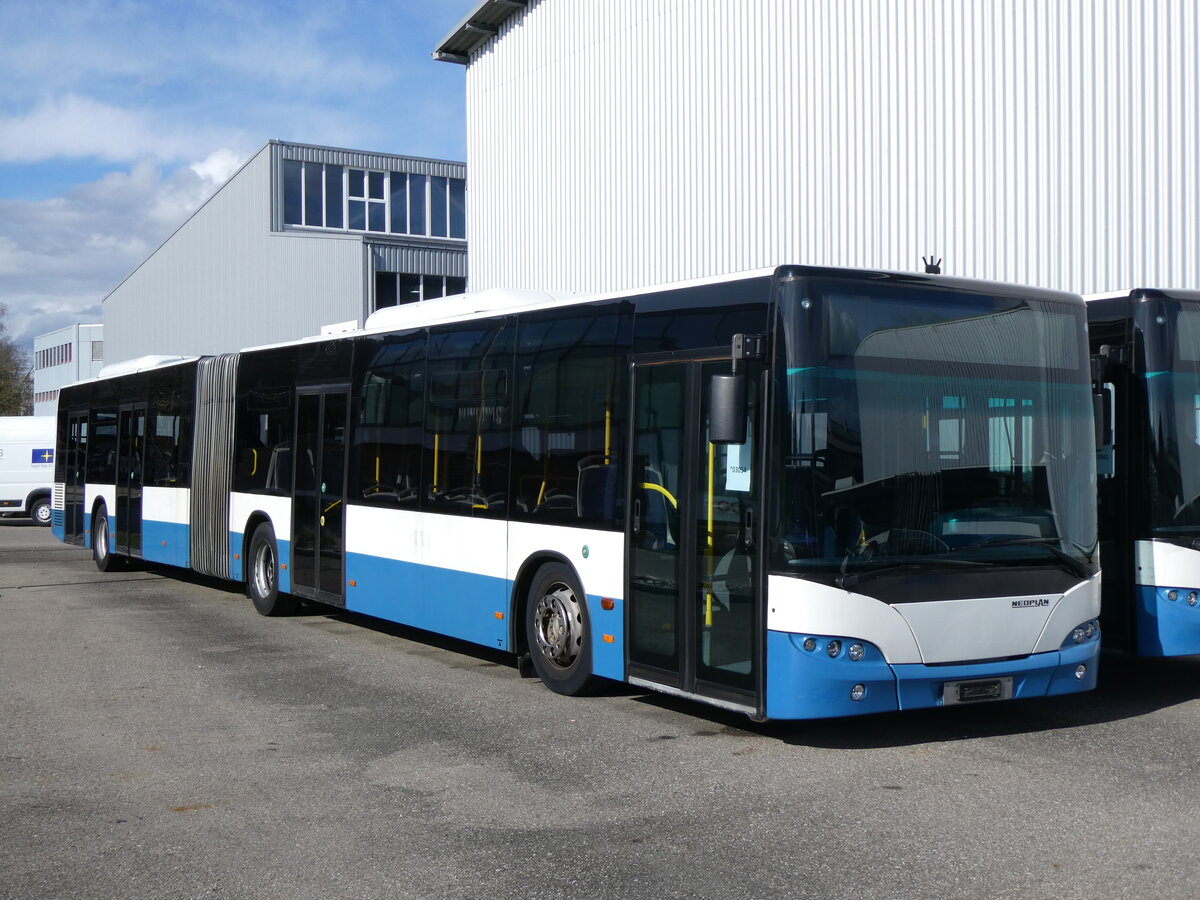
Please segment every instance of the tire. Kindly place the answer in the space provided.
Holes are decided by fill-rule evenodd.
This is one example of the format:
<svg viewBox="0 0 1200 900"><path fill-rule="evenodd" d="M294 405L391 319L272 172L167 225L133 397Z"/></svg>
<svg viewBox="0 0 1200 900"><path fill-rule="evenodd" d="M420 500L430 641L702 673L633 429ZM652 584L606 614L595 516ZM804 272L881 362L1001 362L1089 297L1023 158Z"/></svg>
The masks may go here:
<svg viewBox="0 0 1200 900"><path fill-rule="evenodd" d="M299 605L295 597L279 592L279 570L277 545L272 526L264 521L255 530L251 539L249 555L249 570L247 580L247 594L260 614L266 616L279 616L293 614Z"/></svg>
<svg viewBox="0 0 1200 900"><path fill-rule="evenodd" d="M33 501L30 510L30 516L34 523L42 527L46 527L52 525L52 508L49 498L41 497Z"/></svg>
<svg viewBox="0 0 1200 900"><path fill-rule="evenodd" d="M593 676L590 623L585 596L570 568L560 563L549 563L538 570L528 593L525 614L525 636L533 667L545 686L558 694L577 695L589 693L596 687L597 679Z"/></svg>
<svg viewBox="0 0 1200 900"><path fill-rule="evenodd" d="M119 568L119 559L112 551L110 545L110 524L105 508L102 506L97 509L92 522L92 554L97 569L102 572L111 572Z"/></svg>

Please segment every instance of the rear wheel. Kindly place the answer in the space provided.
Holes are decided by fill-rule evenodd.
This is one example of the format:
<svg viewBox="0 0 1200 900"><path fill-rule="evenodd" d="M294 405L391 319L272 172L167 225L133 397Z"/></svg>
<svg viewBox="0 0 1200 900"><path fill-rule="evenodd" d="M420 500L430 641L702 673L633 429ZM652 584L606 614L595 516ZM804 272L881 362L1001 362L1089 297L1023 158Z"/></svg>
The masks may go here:
<svg viewBox="0 0 1200 900"><path fill-rule="evenodd" d="M590 625L585 596L570 568L560 563L549 563L538 570L527 598L525 622L527 643L533 668L546 686L557 693L578 696L595 688L596 680L592 673L592 662Z"/></svg>
<svg viewBox="0 0 1200 900"><path fill-rule="evenodd" d="M117 568L118 560L111 550L110 541L110 524L105 508L101 505L93 516L92 533L92 548L93 558L97 568L100 572L109 572Z"/></svg>
<svg viewBox="0 0 1200 900"><path fill-rule="evenodd" d="M50 526L52 519L52 511L50 499L42 497L35 500L30 509L30 516L37 525L42 526Z"/></svg>
<svg viewBox="0 0 1200 900"><path fill-rule="evenodd" d="M298 603L295 597L279 592L279 574L277 545L272 526L264 522L255 529L251 540L249 556L249 573L247 583L247 593L259 613L265 616L276 616L292 614L297 608Z"/></svg>

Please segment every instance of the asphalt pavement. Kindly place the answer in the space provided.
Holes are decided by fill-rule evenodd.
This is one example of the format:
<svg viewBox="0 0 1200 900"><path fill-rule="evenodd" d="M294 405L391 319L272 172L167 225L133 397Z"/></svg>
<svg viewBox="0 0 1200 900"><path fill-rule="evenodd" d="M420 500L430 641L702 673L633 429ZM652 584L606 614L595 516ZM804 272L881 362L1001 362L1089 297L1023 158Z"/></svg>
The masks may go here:
<svg viewBox="0 0 1200 900"><path fill-rule="evenodd" d="M1104 658L1098 689L1089 695L820 722L756 725L743 717L617 685L596 697L567 699L519 676L509 656L351 614L314 607L282 620L259 617L239 587L165 568L143 567L106 575L96 571L87 552L62 545L26 520L0 520L0 898L310 898L1193 897L1200 893L1200 657L1150 662Z"/></svg>

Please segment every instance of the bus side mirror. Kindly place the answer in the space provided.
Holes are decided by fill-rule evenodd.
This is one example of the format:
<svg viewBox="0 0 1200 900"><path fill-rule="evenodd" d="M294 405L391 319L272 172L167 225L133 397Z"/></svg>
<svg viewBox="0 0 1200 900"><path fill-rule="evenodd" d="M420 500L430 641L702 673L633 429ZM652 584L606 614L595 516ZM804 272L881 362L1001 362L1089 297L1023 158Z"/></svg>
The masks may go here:
<svg viewBox="0 0 1200 900"><path fill-rule="evenodd" d="M716 374L712 376L710 384L710 406L709 441L714 444L743 444L746 440L746 398L747 394L746 377L744 373L735 374Z"/></svg>

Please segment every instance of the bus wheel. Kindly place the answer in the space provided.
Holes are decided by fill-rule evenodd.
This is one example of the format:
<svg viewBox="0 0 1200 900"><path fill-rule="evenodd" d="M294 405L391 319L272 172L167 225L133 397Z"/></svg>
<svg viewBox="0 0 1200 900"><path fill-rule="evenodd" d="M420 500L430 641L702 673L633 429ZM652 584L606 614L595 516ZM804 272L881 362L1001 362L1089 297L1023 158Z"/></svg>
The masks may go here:
<svg viewBox="0 0 1200 900"><path fill-rule="evenodd" d="M272 526L264 522L257 527L253 534L250 547L250 569L247 584L247 593L259 613L265 616L290 615L297 607L296 599L290 595L279 593L277 545Z"/></svg>
<svg viewBox="0 0 1200 900"><path fill-rule="evenodd" d="M52 521L52 510L50 500L43 497L34 501L30 510L30 516L35 523L40 526L49 526Z"/></svg>
<svg viewBox="0 0 1200 900"><path fill-rule="evenodd" d="M536 574L528 596L525 619L526 639L534 669L545 685L554 692L567 695L577 695L589 692L596 685L591 669L590 624L584 595L569 567L558 563L543 565Z"/></svg>
<svg viewBox="0 0 1200 900"><path fill-rule="evenodd" d="M93 520L92 535L92 548L93 558L98 570L102 572L109 572L115 570L118 565L118 558L111 552L110 543L110 528L109 519L104 508L102 506L96 513Z"/></svg>

